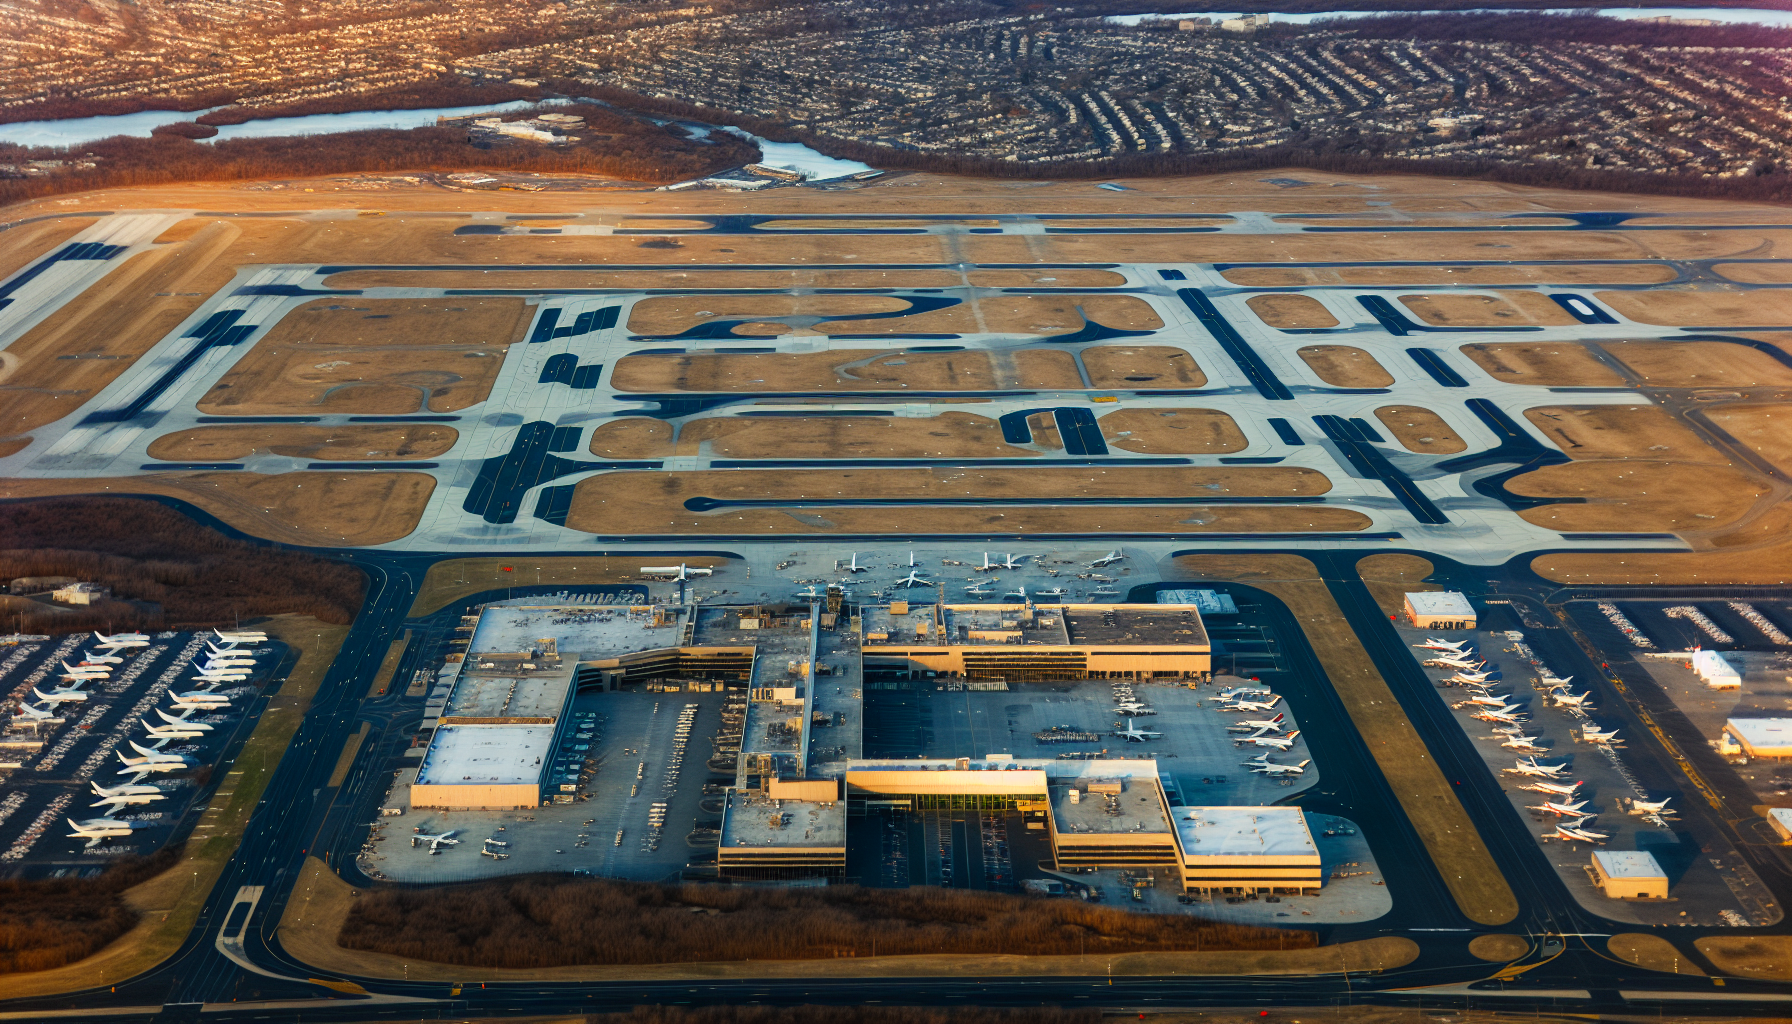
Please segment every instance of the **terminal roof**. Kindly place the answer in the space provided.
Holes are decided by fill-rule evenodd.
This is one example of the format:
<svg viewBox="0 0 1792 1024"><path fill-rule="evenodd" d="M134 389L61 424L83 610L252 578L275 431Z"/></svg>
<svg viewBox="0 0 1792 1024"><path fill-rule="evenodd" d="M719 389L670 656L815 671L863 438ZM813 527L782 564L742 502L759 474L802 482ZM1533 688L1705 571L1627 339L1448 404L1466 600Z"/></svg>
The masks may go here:
<svg viewBox="0 0 1792 1024"><path fill-rule="evenodd" d="M1281 806L1186 806L1175 808L1172 813L1184 857L1310 857L1317 861L1319 853L1301 808Z"/></svg>
<svg viewBox="0 0 1792 1024"><path fill-rule="evenodd" d="M818 848L843 849L845 845L846 822L845 805L841 801L822 802L791 800L772 801L758 792L736 791L730 793L726 806L720 845L724 848L744 847L759 848Z"/></svg>
<svg viewBox="0 0 1792 1024"><path fill-rule="evenodd" d="M533 784L539 781L543 759L551 748L554 726L449 726L436 729L416 781L422 785L484 785Z"/></svg>
<svg viewBox="0 0 1792 1024"><path fill-rule="evenodd" d="M482 663L474 656L464 663L441 713L444 718L534 718L557 719L565 707L575 665L570 659L529 663L540 665L538 670L521 669L516 663L505 664L505 671L481 669Z"/></svg>
<svg viewBox="0 0 1792 1024"><path fill-rule="evenodd" d="M1652 854L1644 851L1594 851L1593 856L1605 876L1613 878L1654 878L1665 877L1665 873Z"/></svg>
<svg viewBox="0 0 1792 1024"><path fill-rule="evenodd" d="M1451 591L1405 593L1405 597L1415 613L1427 616L1437 616L1472 618L1476 615L1471 604L1462 593Z"/></svg>
<svg viewBox="0 0 1792 1024"><path fill-rule="evenodd" d="M1148 776L1120 777L1105 777L1093 772L1074 778L1051 779L1048 789L1052 815L1058 832L1073 834L1112 834L1167 833L1171 830L1154 768ZM1072 789L1078 790L1078 801L1072 804L1069 795Z"/></svg>
<svg viewBox="0 0 1792 1024"><path fill-rule="evenodd" d="M474 654L509 653L541 651L544 639L552 639L566 658L591 660L680 645L684 613L680 608L661 608L657 627L655 608L581 605L556 606L500 605L487 607L482 614L468 650Z"/></svg>

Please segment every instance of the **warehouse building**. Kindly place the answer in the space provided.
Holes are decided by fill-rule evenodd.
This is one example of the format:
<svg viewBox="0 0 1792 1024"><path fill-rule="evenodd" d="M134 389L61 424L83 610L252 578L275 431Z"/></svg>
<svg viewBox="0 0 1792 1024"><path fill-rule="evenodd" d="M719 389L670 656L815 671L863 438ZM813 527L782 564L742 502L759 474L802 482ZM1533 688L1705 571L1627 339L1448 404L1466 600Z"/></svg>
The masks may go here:
<svg viewBox="0 0 1792 1024"><path fill-rule="evenodd" d="M1669 880L1664 870L1650 853L1639 851L1594 851L1588 871L1593 883L1610 899L1667 899L1669 894Z"/></svg>
<svg viewBox="0 0 1792 1024"><path fill-rule="evenodd" d="M1732 718L1727 720L1720 737L1719 751L1727 755L1740 755L1751 758L1792 758L1792 719L1778 718Z"/></svg>
<svg viewBox="0 0 1792 1024"><path fill-rule="evenodd" d="M1472 630L1477 628L1476 614L1472 605L1463 593L1451 591L1405 593L1404 613L1415 628L1435 630Z"/></svg>
<svg viewBox="0 0 1792 1024"><path fill-rule="evenodd" d="M1194 606L1155 604L1054 605L1010 604L913 604L897 601L863 610L864 664L867 675L880 673L903 678L953 677L1000 682L1170 678L1196 681L1210 678L1212 644Z"/></svg>
<svg viewBox="0 0 1792 1024"><path fill-rule="evenodd" d="M730 791L724 805L717 860L720 878L743 881L767 881L818 878L836 880L843 878L846 864L846 815L838 779L784 781L768 780L763 789Z"/></svg>

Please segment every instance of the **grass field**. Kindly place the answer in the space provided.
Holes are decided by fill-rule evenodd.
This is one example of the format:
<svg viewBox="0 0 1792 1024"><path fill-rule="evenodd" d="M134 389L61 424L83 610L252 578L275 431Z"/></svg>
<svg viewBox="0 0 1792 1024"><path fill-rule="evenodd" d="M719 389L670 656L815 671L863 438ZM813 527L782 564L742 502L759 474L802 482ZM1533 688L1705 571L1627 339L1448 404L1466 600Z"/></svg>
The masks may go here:
<svg viewBox="0 0 1792 1024"><path fill-rule="evenodd" d="M1035 457L1035 452L1005 443L998 420L965 412L945 412L930 418L884 417L796 417L769 419L736 417L701 418L686 422L679 430L672 455L709 455L731 458L850 458ZM594 433L593 451L600 442Z"/></svg>
<svg viewBox="0 0 1792 1024"><path fill-rule="evenodd" d="M1248 440L1229 414L1217 409L1132 407L1117 410L1102 417L1098 422L1104 437L1110 445L1124 450L1149 454L1219 454L1242 450L1248 446Z"/></svg>
<svg viewBox="0 0 1792 1024"><path fill-rule="evenodd" d="M1445 588L1424 581L1435 569L1429 560L1413 555L1388 553L1365 556L1356 563L1356 570L1384 614L1397 617L1403 610L1405 593L1439 591Z"/></svg>
<svg viewBox="0 0 1792 1024"><path fill-rule="evenodd" d="M1175 558L1174 567L1179 578L1239 581L1266 591L1283 601L1300 622L1327 675L1465 917L1485 925L1501 925L1517 917L1518 904L1475 827L1341 611L1312 562L1296 555L1192 555Z"/></svg>
<svg viewBox="0 0 1792 1024"><path fill-rule="evenodd" d="M1709 936L1696 940L1694 944L1699 952L1725 973L1740 977L1779 981L1792 981L1792 936L1778 935L1755 935L1751 936Z"/></svg>
<svg viewBox="0 0 1792 1024"><path fill-rule="evenodd" d="M1524 936L1504 933L1491 933L1477 936L1469 942L1469 952L1480 959L1495 962L1509 962L1517 959L1528 953L1532 947L1531 941Z"/></svg>
<svg viewBox="0 0 1792 1024"><path fill-rule="evenodd" d="M803 294L791 295L698 295L654 296L639 300L631 309L627 327L632 332L650 335L671 335L685 332L706 321L781 316L834 316L892 312L910 308L911 303L898 297L878 295Z"/></svg>
<svg viewBox="0 0 1792 1024"><path fill-rule="evenodd" d="M76 234L97 223L96 218L82 217L59 217L15 227L0 233L0 279L21 269L65 243Z"/></svg>
<svg viewBox="0 0 1792 1024"><path fill-rule="evenodd" d="M1464 451L1468 445L1442 417L1432 410L1416 406L1384 406L1375 410L1376 418L1409 451L1426 454L1451 454Z"/></svg>
<svg viewBox="0 0 1792 1024"><path fill-rule="evenodd" d="M838 349L811 353L744 353L634 354L618 360L611 379L617 390L640 392L687 391L736 391L985 390L1011 388L1080 389L1082 385L1071 353L1055 349L1034 349L942 352L916 352L869 349Z"/></svg>
<svg viewBox="0 0 1792 1024"><path fill-rule="evenodd" d="M1086 347L1080 352L1080 359L1092 387L1122 390L1158 388L1181 389L1204 387L1208 379L1193 357L1183 349L1166 346L1149 346L1106 344Z"/></svg>
<svg viewBox="0 0 1792 1024"><path fill-rule="evenodd" d="M429 424L403 425L348 424L332 428L285 424L247 424L197 427L158 437L147 449L152 458L174 461L230 461L264 453L316 460L402 460L435 458L448 452L458 439L458 433L452 426Z"/></svg>
<svg viewBox="0 0 1792 1024"><path fill-rule="evenodd" d="M1554 504L1526 510L1519 514L1528 522L1566 532L1673 532L1707 530L1731 524L1748 512L1770 489L1742 471L1731 466L1629 459L1573 462L1548 466L1512 478L1505 486L1515 494L1543 497L1585 497L1585 504Z"/></svg>
<svg viewBox="0 0 1792 1024"><path fill-rule="evenodd" d="M1722 404L1707 410L1706 415L1715 424L1742 444L1782 469L1792 468L1792 409L1771 404Z"/></svg>
<svg viewBox="0 0 1792 1024"><path fill-rule="evenodd" d="M597 556L529 556L518 558L469 558L447 559L433 563L425 574L408 615L414 617L431 614L453 601L487 591L511 587L558 585L563 587L614 584L640 579L641 558ZM726 558L691 554L678 559L695 568L720 568L730 563Z"/></svg>
<svg viewBox="0 0 1792 1024"><path fill-rule="evenodd" d="M1684 388L1775 386L1792 386L1792 369L1767 354L1746 346L1722 342L1681 342L1629 341L1601 343L1601 347L1637 374L1642 384L1655 387Z"/></svg>
<svg viewBox="0 0 1792 1024"><path fill-rule="evenodd" d="M1511 291L1490 295L1450 293L1399 296L1399 301L1422 320L1435 326L1480 327L1520 325L1571 326L1579 322L1570 314L1546 296L1536 292Z"/></svg>
<svg viewBox="0 0 1792 1024"><path fill-rule="evenodd" d="M1355 388L1378 388L1390 386L1395 380L1371 354L1360 348L1337 345L1313 345L1300 348L1296 353L1321 380L1336 387Z"/></svg>
<svg viewBox="0 0 1792 1024"><path fill-rule="evenodd" d="M1662 326L1703 327L1792 326L1792 294L1775 288L1749 291L1724 291L1720 290L1604 291L1595 293L1595 297L1626 318L1637 322Z"/></svg>
<svg viewBox="0 0 1792 1024"><path fill-rule="evenodd" d="M1318 299L1306 295L1278 293L1257 295L1247 300L1247 305L1266 325L1279 329L1307 329L1336 327L1339 322Z"/></svg>
<svg viewBox="0 0 1792 1024"><path fill-rule="evenodd" d="M1588 284L1647 284L1671 281L1677 276L1671 267L1640 264L1575 265L1558 263L1549 265L1423 266L1289 267L1257 267L1228 269L1221 274L1227 282L1248 287L1286 287L1320 285L1391 287L1430 285L1491 286L1527 284L1583 285Z"/></svg>
<svg viewBox="0 0 1792 1024"><path fill-rule="evenodd" d="M136 927L95 955L57 970L5 976L5 992L10 999L44 996L120 982L154 967L178 950L192 929L205 900L237 846L275 766L284 753L347 634L350 627L326 625L308 617L278 616L243 624L256 626L300 651L300 657L287 680L263 712L246 744L206 807L181 862L163 874L125 892L126 901L142 916Z"/></svg>
<svg viewBox="0 0 1792 1024"><path fill-rule="evenodd" d="M1607 941L1607 949L1613 956L1649 970L1683 975L1706 976L1706 972L1662 936L1644 933L1625 933L1612 936Z"/></svg>
<svg viewBox="0 0 1792 1024"><path fill-rule="evenodd" d="M1563 342L1515 343L1484 343L1463 345L1460 350L1493 378L1509 383L1550 387L1574 386L1589 387L1618 387L1627 383L1623 376L1599 360L1581 345Z"/></svg>
<svg viewBox="0 0 1792 1024"><path fill-rule="evenodd" d="M1526 410L1526 418L1571 457L1578 460L1634 458L1729 466L1730 460L1711 446L1697 433L1655 405L1600 405L1596 406L1546 406Z"/></svg>

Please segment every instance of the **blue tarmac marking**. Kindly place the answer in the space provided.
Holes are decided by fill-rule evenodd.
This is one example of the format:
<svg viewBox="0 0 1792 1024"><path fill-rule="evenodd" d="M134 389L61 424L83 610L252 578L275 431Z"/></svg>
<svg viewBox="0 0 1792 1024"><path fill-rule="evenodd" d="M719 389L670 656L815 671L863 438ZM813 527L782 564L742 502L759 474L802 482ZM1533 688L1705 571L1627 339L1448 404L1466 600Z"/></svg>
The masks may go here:
<svg viewBox="0 0 1792 1024"><path fill-rule="evenodd" d="M0 285L0 308L9 303L11 294L43 273L58 262L79 261L107 261L125 251L129 247L90 243L71 244L42 259L4 284Z"/></svg>
<svg viewBox="0 0 1792 1024"><path fill-rule="evenodd" d="M596 388L603 368L602 364L580 364L579 356L571 353L561 353L549 357L545 362L538 383L558 383L567 385L575 390L592 390Z"/></svg>
<svg viewBox="0 0 1792 1024"><path fill-rule="evenodd" d="M582 312L567 326L558 326L558 319L562 311L560 307L545 308L539 315L529 341L531 344L544 342L556 338L574 337L614 327L619 319L620 305Z"/></svg>
<svg viewBox="0 0 1792 1024"><path fill-rule="evenodd" d="M1591 300L1579 294L1563 293L1553 293L1548 296L1571 315L1584 324L1618 324L1617 319L1602 309Z"/></svg>
<svg viewBox="0 0 1792 1024"><path fill-rule="evenodd" d="M1284 505L1323 504L1327 500L1321 497L1281 496L1208 496L1151 497L1069 497L1023 498L979 497L947 498L943 497L831 499L718 499L699 495L683 502L685 509L695 512L705 512L720 508L814 508L992 506L1011 507L1112 506L1186 506L1197 507L1217 505Z"/></svg>
<svg viewBox="0 0 1792 1024"><path fill-rule="evenodd" d="M136 417L212 348L234 346L258 330L258 326L237 324L245 310L219 310L183 337L197 339L196 343L139 396L123 408L92 413L80 421L82 425L123 422Z"/></svg>
<svg viewBox="0 0 1792 1024"><path fill-rule="evenodd" d="M1305 442L1289 420L1282 418L1269 418L1268 422L1278 435L1283 443L1292 446L1304 445Z"/></svg>
<svg viewBox="0 0 1792 1024"><path fill-rule="evenodd" d="M1334 415L1317 415L1314 420L1353 468L1366 477L1380 480L1410 513L1422 523L1436 525L1450 523L1448 517L1427 497L1421 492L1407 475L1392 465L1384 454L1362 437L1350 421Z"/></svg>
<svg viewBox="0 0 1792 1024"><path fill-rule="evenodd" d="M1406 349L1407 354L1441 386L1452 388L1469 387L1468 382L1445 363L1436 351L1417 347Z"/></svg>
<svg viewBox="0 0 1792 1024"><path fill-rule="evenodd" d="M1366 440L1375 443L1386 443L1385 439L1364 419L1353 416L1349 421Z"/></svg>
<svg viewBox="0 0 1792 1024"><path fill-rule="evenodd" d="M531 488L564 476L597 470L662 468L660 461L584 462L561 458L553 452L576 450L583 427L557 427L545 421L535 421L522 425L510 452L485 459L463 505L463 511L482 516L488 523L501 524L514 522L524 493Z"/></svg>
<svg viewBox="0 0 1792 1024"><path fill-rule="evenodd" d="M1541 332L1543 328L1538 326L1483 327L1465 328L1437 327L1416 323L1392 306L1384 297L1376 295L1358 295L1358 302L1391 334L1402 336L1412 333L1528 333Z"/></svg>
<svg viewBox="0 0 1792 1024"><path fill-rule="evenodd" d="M458 422L462 417L454 415L397 415L383 416L366 415L348 417L348 422L355 423L401 423L406 422L429 423L435 423Z"/></svg>
<svg viewBox="0 0 1792 1024"><path fill-rule="evenodd" d="M1292 394L1204 294L1195 289L1185 288L1176 292L1197 316L1210 334L1221 346L1264 398L1274 401L1294 400Z"/></svg>
<svg viewBox="0 0 1792 1024"><path fill-rule="evenodd" d="M1054 412L1055 421L1066 452L1071 455L1107 455L1109 450L1092 413L1087 408L1073 407L1059 407Z"/></svg>
<svg viewBox="0 0 1792 1024"><path fill-rule="evenodd" d="M1178 457L1114 458L1028 459L1024 457L1003 458L903 459L714 459L708 465L712 469L772 468L800 468L817 469L840 468L926 468L1094 466L1184 466L1194 464L1192 459Z"/></svg>
<svg viewBox="0 0 1792 1024"><path fill-rule="evenodd" d="M149 471L175 470L194 471L213 471L240 470L246 467L241 463L147 463L140 466L140 470Z"/></svg>
<svg viewBox="0 0 1792 1024"><path fill-rule="evenodd" d="M439 468L439 463L435 462L325 462L312 462L307 465L307 470L418 470Z"/></svg>
<svg viewBox="0 0 1792 1024"><path fill-rule="evenodd" d="M1511 468L1493 475L1474 480L1471 486L1476 492L1499 501L1515 512L1549 504L1567 504L1586 503L1584 496L1544 498L1515 495L1505 488L1505 483L1516 476L1545 466L1569 462L1569 457L1561 451L1542 445L1495 404L1486 399L1477 398L1466 401L1465 406L1500 438L1500 444L1494 448L1438 463L1435 468L1447 472L1461 473L1485 466L1510 463Z"/></svg>

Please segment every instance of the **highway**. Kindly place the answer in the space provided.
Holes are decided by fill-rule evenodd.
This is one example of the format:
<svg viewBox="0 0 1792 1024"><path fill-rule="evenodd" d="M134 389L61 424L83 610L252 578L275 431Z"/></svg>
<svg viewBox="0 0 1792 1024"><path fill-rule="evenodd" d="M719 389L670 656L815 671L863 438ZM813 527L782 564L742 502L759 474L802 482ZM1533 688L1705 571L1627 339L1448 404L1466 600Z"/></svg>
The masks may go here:
<svg viewBox="0 0 1792 1024"><path fill-rule="evenodd" d="M1792 986L1646 972L1604 952L1605 935L1644 930L1603 920L1581 909L1562 886L1365 588L1349 567L1354 557L1312 553L1353 625L1478 825L1522 907L1517 921L1488 929L1462 918L1306 644L1289 642L1289 677L1279 684L1303 722L1323 775L1300 802L1310 810L1346 815L1361 824L1394 897L1394 911L1371 923L1320 927L1322 941L1337 942L1390 934L1412 937L1423 949L1415 963L1379 974L1267 978L929 978L628 983L525 983L453 988L445 983L353 978L371 995L351 996L305 981L318 975L282 951L273 933L305 857L314 852L349 866L420 702L402 693L421 643L414 643L386 696L365 697L391 638L399 632L429 559L374 552L341 552L370 573L366 610L354 626L186 944L162 966L119 986L48 998L0 1003L0 1019L31 1019L45 1011L76 1012L66 1019L247 1020L382 1020L624 1010L641 1003L888 1004L1015 1006L1050 1004L1145 1012L1186 1007L1290 1007L1359 1004L1532 1012L1660 1014L1708 1011L1717 1002L1728 1016L1785 1016L1792 1012ZM1526 637L1548 646L1550 660L1594 677L1595 667L1549 609L1571 595L1530 576L1520 565L1494 571L1497 590L1550 619ZM1516 932L1533 936L1533 952L1511 968L1469 956L1466 942L1482 932ZM240 965L217 942L241 886L264 887L241 936ZM1775 893L1787 893L1790 875L1776 850L1737 839ZM344 744L366 721L372 728L340 793L327 784ZM1298 638L1297 623L1278 601L1255 594L1280 637ZM1640 741L1630 748L1643 771L1671 778L1667 755ZM1688 823L1695 831L1734 825L1689 799ZM1440 565L1440 575L1456 572L1485 592L1490 569ZM1687 951L1699 929L1669 929L1662 933ZM1616 694L1602 693L1605 707L1622 706Z"/></svg>

